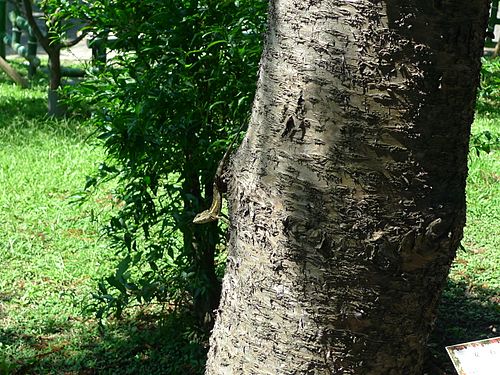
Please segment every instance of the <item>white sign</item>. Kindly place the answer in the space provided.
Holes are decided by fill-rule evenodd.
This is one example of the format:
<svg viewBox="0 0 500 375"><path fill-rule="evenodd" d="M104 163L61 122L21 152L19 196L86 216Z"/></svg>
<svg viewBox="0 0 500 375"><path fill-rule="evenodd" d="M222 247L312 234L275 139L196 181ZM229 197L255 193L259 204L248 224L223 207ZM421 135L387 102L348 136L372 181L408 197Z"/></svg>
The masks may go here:
<svg viewBox="0 0 500 375"><path fill-rule="evenodd" d="M459 375L491 375L500 374L500 337L477 341L461 344L445 347Z"/></svg>

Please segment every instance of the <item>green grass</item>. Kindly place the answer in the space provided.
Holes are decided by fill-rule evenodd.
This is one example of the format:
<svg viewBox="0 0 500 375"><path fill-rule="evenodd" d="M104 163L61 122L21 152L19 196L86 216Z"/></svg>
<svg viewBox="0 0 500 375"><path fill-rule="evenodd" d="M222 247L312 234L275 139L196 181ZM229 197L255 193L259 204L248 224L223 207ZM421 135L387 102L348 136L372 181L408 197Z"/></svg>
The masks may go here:
<svg viewBox="0 0 500 375"><path fill-rule="evenodd" d="M101 150L84 141L88 132L73 121L45 119L46 95L42 86L29 90L21 90L6 81L0 83L0 187L0 256L2 267L0 279L0 364L2 359L13 366L26 368L27 364L34 363L65 346L67 341L78 337L87 324L81 318L82 304L93 288L92 278L103 273L109 257L105 242L99 240L98 224L91 220L91 211L101 211L112 203L104 194L95 201L80 207L70 204L70 196L81 188L85 176L104 155Z"/></svg>
<svg viewBox="0 0 500 375"><path fill-rule="evenodd" d="M452 272L451 278L456 281L463 281L474 280L477 285L485 289L490 289L496 291L500 291L500 163L498 144L496 149L489 153L478 156L472 154L470 158L467 197L468 209L467 224L465 230L463 243L465 250L459 253ZM491 131L495 135L500 137L500 119L495 120L480 118L475 123L475 132Z"/></svg>
<svg viewBox="0 0 500 375"><path fill-rule="evenodd" d="M99 232L107 214L116 204L110 191L103 188L82 206L71 204L73 195L84 187L86 175L92 173L104 156L102 149L88 142L89 130L81 126L77 120L54 120L46 117L46 93L43 79L30 90L21 90L0 74L0 292L0 374L112 374L199 373L202 366L205 350L187 329L178 329L186 325L188 317L179 315L160 316L161 308L150 307L131 311L122 321L109 319L106 329L101 329L87 308L93 301L90 294L96 289L96 279L109 273L114 267L113 252ZM102 218L96 223L95 217Z"/></svg>
<svg viewBox="0 0 500 375"><path fill-rule="evenodd" d="M90 296L95 287L95 279L113 269L113 253L99 233L100 223L91 219L113 209L113 196L104 188L82 206L70 204L72 195L83 187L86 177L103 158L103 151L87 140L88 131L75 120L53 120L45 117L46 97L43 80L31 90L20 90L0 74L0 345L0 374L196 374L202 372L205 350L202 340L189 331L189 317L185 315L162 314L160 306L134 310L122 321L110 320L106 328L101 331L92 314L84 309L92 300ZM500 166L499 151L497 147L490 154L471 155L467 193L468 207L468 220L462 249L457 254L439 310L439 316L430 345L433 361L451 375L450 364L443 349L446 345L498 335L500 321L499 298L500 284ZM478 117L473 127L474 135L487 130L500 137L500 113L488 112Z"/></svg>
<svg viewBox="0 0 500 375"><path fill-rule="evenodd" d="M449 374L455 374L444 350L445 346L492 337L500 336L500 324L500 171L499 144L495 145L489 153L481 153L478 157L473 149L469 157L469 172L467 188L467 223L464 231L463 248L458 251L449 276L447 287L443 294L435 330L432 336L430 346L435 362ZM473 135L489 130L495 137L500 137L500 113L487 117L477 116L472 129Z"/></svg>

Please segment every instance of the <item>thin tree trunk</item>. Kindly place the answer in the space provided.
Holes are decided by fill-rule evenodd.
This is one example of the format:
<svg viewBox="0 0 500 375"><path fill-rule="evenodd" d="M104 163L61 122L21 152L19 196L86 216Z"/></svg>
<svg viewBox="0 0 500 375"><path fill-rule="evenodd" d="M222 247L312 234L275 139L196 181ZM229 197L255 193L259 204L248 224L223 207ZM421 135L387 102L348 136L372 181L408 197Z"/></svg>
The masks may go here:
<svg viewBox="0 0 500 375"><path fill-rule="evenodd" d="M188 255L192 264L192 272L196 275L193 281L197 284L193 287L199 290L192 290L193 298L193 311L200 325L207 333L213 328L214 318L214 311L218 306L220 295L221 284L216 274L215 263L215 252L218 241L218 231L216 223L201 226L191 223L181 228L183 235L184 253ZM196 164L192 160L192 151L187 149L185 153L186 159L184 174L183 191L185 195L184 202L184 208L185 212L195 212L196 208L194 207L192 196L202 201L200 184ZM196 142L193 138L191 142Z"/></svg>
<svg viewBox="0 0 500 375"><path fill-rule="evenodd" d="M228 259L219 312L213 332L206 374L342 374L421 375L424 349L435 318L436 306L462 233L465 217L465 187L469 133L473 112L488 10L487 0L355 0L273 0L270 5L269 28L250 128L233 162L228 195L231 219L231 234Z"/></svg>
<svg viewBox="0 0 500 375"><path fill-rule="evenodd" d="M52 90L56 90L60 87L61 83L62 75L61 69L60 50L59 48L55 48L50 50L49 57L49 61L50 77L49 88Z"/></svg>
<svg viewBox="0 0 500 375"><path fill-rule="evenodd" d="M59 117L64 115L67 109L65 105L61 105L58 90L61 85L62 75L61 63L60 56L60 48L54 47L50 47L49 53L49 80L48 103L48 115Z"/></svg>

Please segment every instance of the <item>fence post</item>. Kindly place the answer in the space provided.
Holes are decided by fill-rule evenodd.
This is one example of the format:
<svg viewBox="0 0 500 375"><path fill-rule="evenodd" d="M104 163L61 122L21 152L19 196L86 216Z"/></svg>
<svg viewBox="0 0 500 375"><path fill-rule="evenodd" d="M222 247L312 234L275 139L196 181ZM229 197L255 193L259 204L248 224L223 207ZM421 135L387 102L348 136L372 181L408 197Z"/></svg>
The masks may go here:
<svg viewBox="0 0 500 375"><path fill-rule="evenodd" d="M500 20L498 17L499 1L500 0L492 0L491 5L490 12L490 16L488 22L488 32L493 33L494 33L495 29L495 26L499 24ZM495 47L496 43L493 41L494 37L487 37L485 43L485 47ZM495 36L500 42L500 36L496 35Z"/></svg>
<svg viewBox="0 0 500 375"><path fill-rule="evenodd" d="M6 36L6 27L7 7L6 0L0 0L0 57L5 58L6 56L6 45L4 39L5 34Z"/></svg>
<svg viewBox="0 0 500 375"><path fill-rule="evenodd" d="M106 55L107 51L106 42L107 44L108 33L104 32L96 36L87 42L87 47L92 48L92 62L94 65L99 64L105 64L107 59Z"/></svg>
<svg viewBox="0 0 500 375"><path fill-rule="evenodd" d="M37 68L37 64L35 63L36 59L37 49L38 42L37 44L37 39L31 27L29 27L28 30L28 52L27 50L29 64L28 77L31 78L35 75Z"/></svg>
<svg viewBox="0 0 500 375"><path fill-rule="evenodd" d="M9 13L9 18L11 22L12 26L12 45L16 44L19 45L21 44L22 30L18 27L17 22L17 18L18 14L13 11Z"/></svg>

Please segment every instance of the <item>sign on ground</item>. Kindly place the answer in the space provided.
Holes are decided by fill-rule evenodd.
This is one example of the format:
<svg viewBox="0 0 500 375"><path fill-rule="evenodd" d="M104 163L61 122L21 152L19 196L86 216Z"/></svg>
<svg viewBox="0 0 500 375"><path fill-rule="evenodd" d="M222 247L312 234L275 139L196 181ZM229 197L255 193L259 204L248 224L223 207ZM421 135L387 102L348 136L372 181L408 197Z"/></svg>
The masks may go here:
<svg viewBox="0 0 500 375"><path fill-rule="evenodd" d="M500 337L466 343L445 347L459 375L489 375L500 374Z"/></svg>

